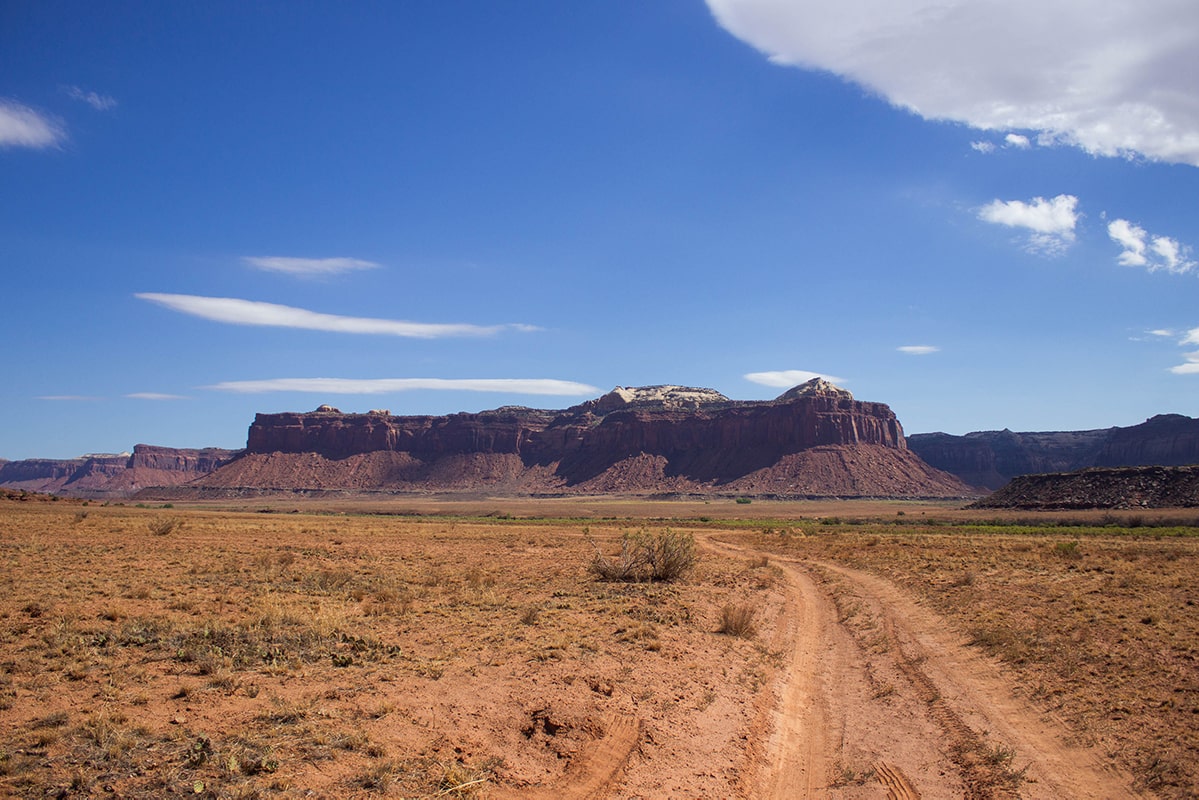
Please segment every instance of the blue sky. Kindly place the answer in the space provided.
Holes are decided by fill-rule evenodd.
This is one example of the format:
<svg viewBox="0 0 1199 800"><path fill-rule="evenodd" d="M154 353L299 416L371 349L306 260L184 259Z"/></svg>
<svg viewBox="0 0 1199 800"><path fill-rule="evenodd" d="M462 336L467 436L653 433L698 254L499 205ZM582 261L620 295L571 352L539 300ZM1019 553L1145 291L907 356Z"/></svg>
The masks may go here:
<svg viewBox="0 0 1199 800"><path fill-rule="evenodd" d="M124 451L136 444L241 447L254 413L336 407L434 415L517 404L561 409L619 386L670 383L714 388L735 399L769 399L816 373L895 410L906 431L1053 430L1136 424L1157 413L1199 414L1199 141L1199 7L1189 0L1094 5L1089 0L784 2L779 0L469 3L0 3L0 305L4 334L0 459Z"/></svg>

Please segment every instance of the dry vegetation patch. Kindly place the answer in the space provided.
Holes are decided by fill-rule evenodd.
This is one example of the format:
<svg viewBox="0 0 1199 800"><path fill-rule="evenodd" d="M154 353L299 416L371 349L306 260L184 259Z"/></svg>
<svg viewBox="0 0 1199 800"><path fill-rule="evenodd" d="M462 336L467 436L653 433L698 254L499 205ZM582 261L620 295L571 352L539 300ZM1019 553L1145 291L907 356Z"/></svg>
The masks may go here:
<svg viewBox="0 0 1199 800"><path fill-rule="evenodd" d="M744 543L796 557L832 561L879 573L922 598L955 625L969 642L1002 660L1034 704L1066 721L1082 743L1097 745L1136 776L1139 788L1165 798L1194 797L1199 780L1199 593L1199 539L1194 528L1167 528L866 525L805 525L806 535L743 534ZM856 611L851 602L841 602L840 614L851 623Z"/></svg>
<svg viewBox="0 0 1199 800"><path fill-rule="evenodd" d="M773 665L758 636L717 636L721 608L737 601L761 609L779 605L771 568L704 553L680 581L635 583L598 581L587 569L594 552L580 524L171 510L89 506L10 503L0 508L0 794L28 797L65 794L147 797L181 793L200 797L329 796L473 796L554 783L614 717L638 720L641 733L621 779L628 794L726 796L739 793L745 740L754 734L754 700ZM626 530L615 524L592 524L588 534L605 553L615 553Z"/></svg>

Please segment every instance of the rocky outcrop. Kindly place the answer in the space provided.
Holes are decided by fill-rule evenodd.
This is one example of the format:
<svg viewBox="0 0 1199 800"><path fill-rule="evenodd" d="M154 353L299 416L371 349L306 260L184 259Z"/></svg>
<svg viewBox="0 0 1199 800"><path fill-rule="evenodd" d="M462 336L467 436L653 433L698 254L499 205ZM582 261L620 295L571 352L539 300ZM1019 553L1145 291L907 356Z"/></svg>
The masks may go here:
<svg viewBox="0 0 1199 800"><path fill-rule="evenodd" d="M1032 510L1069 509L1127 509L1184 508L1199 507L1199 466L1165 467L1161 466L1094 468L1066 473L1029 475L1016 477L1005 487L974 504L977 508L1012 508Z"/></svg>
<svg viewBox="0 0 1199 800"><path fill-rule="evenodd" d="M962 496L970 493L962 483L929 467L908 451L900 424L886 404L856 401L849 392L817 379L789 391L771 402L733 401L714 390L675 386L619 387L601 397L561 411L508 407L478 413L400 417L381 412L344 414L326 405L310 413L258 414L250 429L245 455L196 483L212 490L265 489L415 491L478 488L524 492L657 492L720 491L799 496Z"/></svg>
<svg viewBox="0 0 1199 800"><path fill-rule="evenodd" d="M970 485L993 489L1001 487L1014 477L1022 475L1073 471L1095 466L1135 466L1199 464L1199 419L1173 414L1156 416L1137 426L1069 432L1040 432L1018 433L1007 430L980 432L957 436L942 433L916 434L908 438L909 447L930 465L955 475Z"/></svg>
<svg viewBox="0 0 1199 800"><path fill-rule="evenodd" d="M148 487L174 486L206 475L229 461L240 452L216 448L180 449L138 444L132 453L108 454L90 454L74 459L57 460L39 459L11 461L0 464L0 487L68 496L96 498L125 497Z"/></svg>

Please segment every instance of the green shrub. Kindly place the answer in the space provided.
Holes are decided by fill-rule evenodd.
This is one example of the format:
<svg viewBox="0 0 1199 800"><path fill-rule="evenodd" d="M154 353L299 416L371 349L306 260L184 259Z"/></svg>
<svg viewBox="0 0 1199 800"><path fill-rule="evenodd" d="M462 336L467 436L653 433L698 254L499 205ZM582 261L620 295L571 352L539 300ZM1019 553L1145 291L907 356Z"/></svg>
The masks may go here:
<svg viewBox="0 0 1199 800"><path fill-rule="evenodd" d="M1079 542L1075 540L1073 541L1064 541L1056 543L1054 547L1054 552L1061 557L1072 560L1081 558L1082 553L1078 551Z"/></svg>

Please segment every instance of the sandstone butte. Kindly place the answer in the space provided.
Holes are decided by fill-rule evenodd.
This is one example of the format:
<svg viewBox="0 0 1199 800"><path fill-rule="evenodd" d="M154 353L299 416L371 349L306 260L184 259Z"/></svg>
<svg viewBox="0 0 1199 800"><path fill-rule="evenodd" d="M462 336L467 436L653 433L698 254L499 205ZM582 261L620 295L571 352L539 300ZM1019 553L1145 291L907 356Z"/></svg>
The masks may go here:
<svg viewBox="0 0 1199 800"><path fill-rule="evenodd" d="M929 466L907 447L901 425L886 404L856 401L848 391L816 378L769 401L734 401L713 390L673 386L619 387L605 395L561 411L508 406L488 411L437 416L393 416L389 412L343 413L328 405L306 413L258 414L250 428L245 453L207 475L173 490L172 496L223 496L282 491L371 493L484 491L492 494L701 493L785 497L871 497L934 498L974 496L979 493L954 477Z"/></svg>

